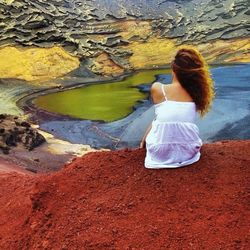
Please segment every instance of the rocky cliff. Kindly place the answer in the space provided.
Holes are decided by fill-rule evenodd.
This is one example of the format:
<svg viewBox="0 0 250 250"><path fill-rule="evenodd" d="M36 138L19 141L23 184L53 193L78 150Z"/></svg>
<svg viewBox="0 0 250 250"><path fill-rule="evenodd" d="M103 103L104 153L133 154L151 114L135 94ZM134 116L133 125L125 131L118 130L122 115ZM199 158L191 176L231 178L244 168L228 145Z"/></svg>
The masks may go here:
<svg viewBox="0 0 250 250"><path fill-rule="evenodd" d="M48 1L36 0L32 1L24 0L4 1L0 0L0 47L12 46L24 49L37 47L46 48L56 46L61 46L69 53L81 59L81 66L99 74L120 74L127 70L164 65L170 61L177 47L183 44L196 44L211 62L249 61L249 16L250 12L247 0L189 0L185 1L175 0L143 0L137 1L113 0L109 1L97 0L84 1L80 0L56 0ZM59 72L61 76L75 68L68 67L68 71ZM4 77L13 77L12 73L4 75ZM48 60L43 63L49 64Z"/></svg>

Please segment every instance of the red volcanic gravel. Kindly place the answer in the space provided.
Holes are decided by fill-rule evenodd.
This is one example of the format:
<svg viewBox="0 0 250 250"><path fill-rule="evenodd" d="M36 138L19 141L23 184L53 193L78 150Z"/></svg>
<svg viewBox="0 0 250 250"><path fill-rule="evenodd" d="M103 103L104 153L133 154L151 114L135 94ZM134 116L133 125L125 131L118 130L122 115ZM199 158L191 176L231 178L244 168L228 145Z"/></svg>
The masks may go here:
<svg viewBox="0 0 250 250"><path fill-rule="evenodd" d="M204 145L202 149L202 157L199 162L185 168L164 170L148 170L143 167L145 153L143 149L90 153L81 158L76 159L62 170L54 174L30 176L21 174L0 174L0 249L91 249L95 250L116 249L146 249L151 250L164 249L209 249L213 250L222 249L249 249L249 201L248 197L249 191L250 141L225 141Z"/></svg>

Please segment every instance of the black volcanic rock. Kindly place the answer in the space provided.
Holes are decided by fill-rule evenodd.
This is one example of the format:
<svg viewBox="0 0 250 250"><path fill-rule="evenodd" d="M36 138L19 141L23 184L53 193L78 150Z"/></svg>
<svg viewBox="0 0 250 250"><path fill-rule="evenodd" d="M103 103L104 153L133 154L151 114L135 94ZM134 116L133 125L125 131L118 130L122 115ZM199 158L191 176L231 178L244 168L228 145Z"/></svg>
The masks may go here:
<svg viewBox="0 0 250 250"><path fill-rule="evenodd" d="M19 145L24 146L26 149L31 150L45 142L45 138L34 129L32 128L28 122L22 120L17 117L9 115L1 114L0 115L0 148L4 154L8 154L11 148L11 147L15 147Z"/></svg>

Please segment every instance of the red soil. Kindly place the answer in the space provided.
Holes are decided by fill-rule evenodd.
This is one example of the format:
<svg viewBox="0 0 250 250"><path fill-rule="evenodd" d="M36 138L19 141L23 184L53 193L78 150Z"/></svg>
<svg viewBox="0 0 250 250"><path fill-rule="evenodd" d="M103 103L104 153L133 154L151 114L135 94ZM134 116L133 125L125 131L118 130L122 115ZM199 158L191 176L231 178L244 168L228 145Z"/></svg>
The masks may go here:
<svg viewBox="0 0 250 250"><path fill-rule="evenodd" d="M90 153L83 157L76 159L62 170L56 173L45 175L30 176L16 173L0 175L0 249L108 249L200 249L249 249L248 233L249 203L248 195L250 156L250 140L246 141L227 141L204 145L201 160L189 167L167 170L148 170L143 167L145 151L141 149L106 152Z"/></svg>

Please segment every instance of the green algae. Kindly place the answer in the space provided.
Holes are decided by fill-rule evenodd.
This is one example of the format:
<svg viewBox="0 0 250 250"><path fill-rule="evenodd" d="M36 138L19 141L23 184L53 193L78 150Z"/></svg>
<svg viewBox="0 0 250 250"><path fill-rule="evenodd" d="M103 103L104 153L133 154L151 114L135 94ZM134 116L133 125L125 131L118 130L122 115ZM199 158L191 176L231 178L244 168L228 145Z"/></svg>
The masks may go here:
<svg viewBox="0 0 250 250"><path fill-rule="evenodd" d="M118 120L133 112L133 108L139 100L147 99L147 94L140 92L136 86L143 84L151 83L155 80L155 76L159 74L170 74L170 69L158 69L156 70L150 70L138 72L133 75L128 77L121 81L111 82L110 83L94 84L74 89L41 96L34 100L35 105L50 112L66 115L77 118L93 120L101 120L108 122Z"/></svg>

